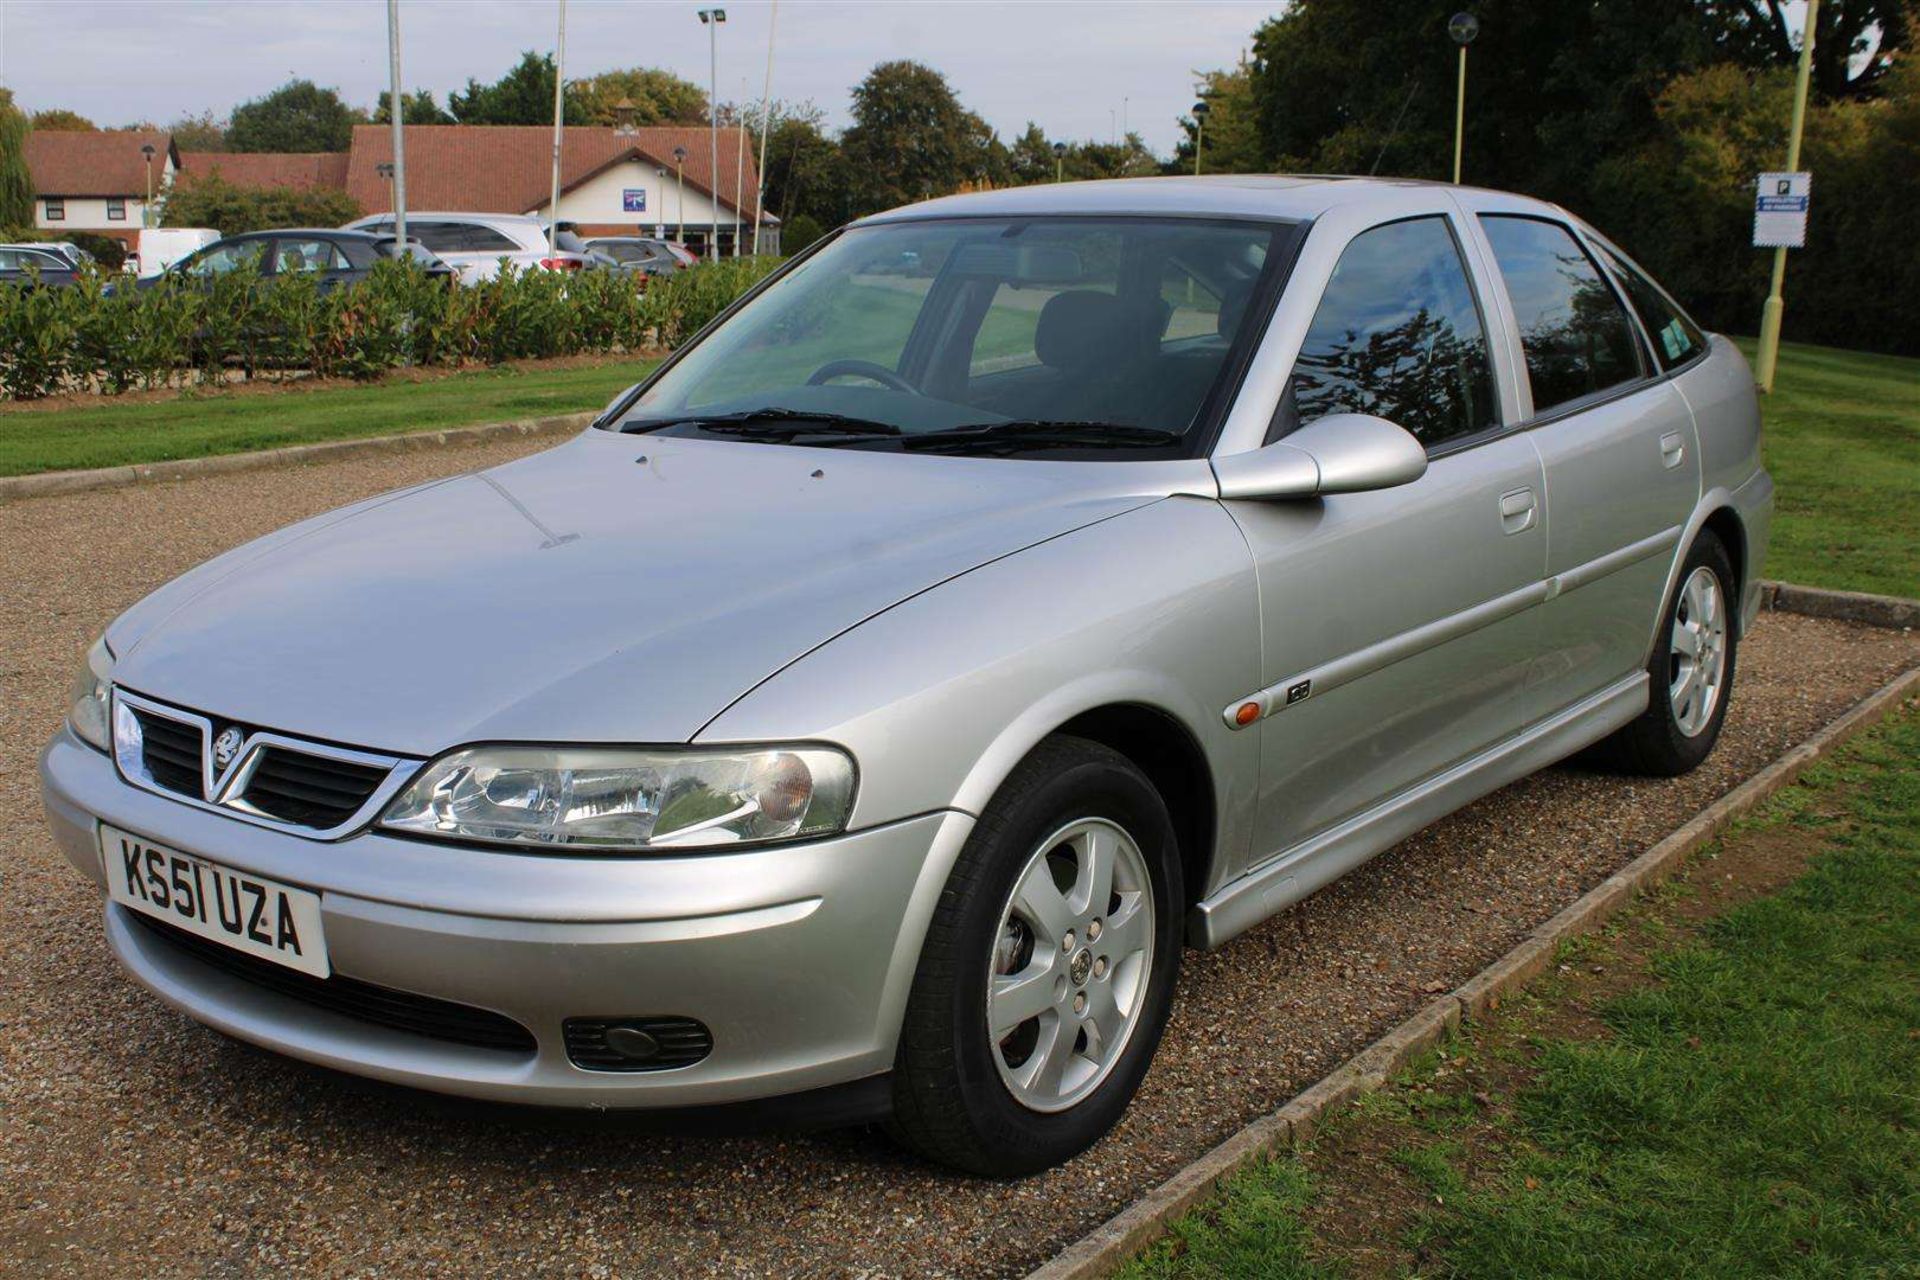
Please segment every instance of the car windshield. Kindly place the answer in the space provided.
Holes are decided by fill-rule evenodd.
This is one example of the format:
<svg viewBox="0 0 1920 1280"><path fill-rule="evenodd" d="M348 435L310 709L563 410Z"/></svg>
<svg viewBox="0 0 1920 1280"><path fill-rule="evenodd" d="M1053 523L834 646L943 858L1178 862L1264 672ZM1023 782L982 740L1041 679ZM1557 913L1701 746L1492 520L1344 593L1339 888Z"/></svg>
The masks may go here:
<svg viewBox="0 0 1920 1280"><path fill-rule="evenodd" d="M804 260L662 371L609 427L767 443L949 452L1038 453L1107 459L1190 456L1202 449L1215 389L1228 378L1254 298L1269 296L1295 224L1184 219L1030 218L912 221L853 228Z"/></svg>

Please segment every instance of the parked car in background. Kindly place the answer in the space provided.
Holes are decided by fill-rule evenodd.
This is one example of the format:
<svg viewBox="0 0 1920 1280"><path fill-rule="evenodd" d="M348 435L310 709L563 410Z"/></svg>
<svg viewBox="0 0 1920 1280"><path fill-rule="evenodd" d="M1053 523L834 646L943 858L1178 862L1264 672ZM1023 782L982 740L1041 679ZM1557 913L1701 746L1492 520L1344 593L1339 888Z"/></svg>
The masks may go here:
<svg viewBox="0 0 1920 1280"><path fill-rule="evenodd" d="M96 262L95 256L72 241L35 242L22 246L47 250L57 254L76 270Z"/></svg>
<svg viewBox="0 0 1920 1280"><path fill-rule="evenodd" d="M928 1157L989 1176L1033 1173L1093 1145L1124 1113L1165 1029L1184 947L1217 948L1461 805L1586 747L1641 775L1685 774L1713 750L1733 691L1738 644L1758 612L1772 501L1752 371L1730 340L1707 334L1623 252L1560 207L1513 195L1430 183L1237 176L1049 184L939 199L865 219L813 245L556 449L314 518L208 562L120 615L89 652L42 764L44 806L58 844L105 899L105 935L120 964L169 1003L235 1037L382 1080L498 1100L596 1108L653 1108L781 1098L847 1115L891 1111L894 1131Z"/></svg>
<svg viewBox="0 0 1920 1280"><path fill-rule="evenodd" d="M427 248L456 271L463 282L483 280L496 276L503 261L522 269L581 270L592 264L590 254L576 236L570 248L564 238L557 249L548 247L548 225L539 218L522 215L408 211L407 237ZM348 224L348 228L392 235L395 225L392 213L369 215Z"/></svg>
<svg viewBox="0 0 1920 1280"><path fill-rule="evenodd" d="M695 257L683 247L662 239L635 236L631 237L597 237L584 241L587 248L629 268L639 270L650 276L671 274L694 264Z"/></svg>
<svg viewBox="0 0 1920 1280"><path fill-rule="evenodd" d="M136 250L129 254L125 268L140 277L151 277L159 274L174 263L221 238L217 230L208 228L153 227L142 229L139 233Z"/></svg>
<svg viewBox="0 0 1920 1280"><path fill-rule="evenodd" d="M393 236L329 228L304 228L251 232L222 239L184 258L160 275L140 278L137 287L149 288L163 278L208 279L248 266L266 278L297 273L313 274L323 291L362 280L377 262L398 257L401 251ZM407 247L406 254L422 263L430 274L454 280L454 270L416 242Z"/></svg>
<svg viewBox="0 0 1920 1280"><path fill-rule="evenodd" d="M80 269L79 264L57 251L55 245L28 243L0 245L0 285L34 285L55 287L73 284Z"/></svg>

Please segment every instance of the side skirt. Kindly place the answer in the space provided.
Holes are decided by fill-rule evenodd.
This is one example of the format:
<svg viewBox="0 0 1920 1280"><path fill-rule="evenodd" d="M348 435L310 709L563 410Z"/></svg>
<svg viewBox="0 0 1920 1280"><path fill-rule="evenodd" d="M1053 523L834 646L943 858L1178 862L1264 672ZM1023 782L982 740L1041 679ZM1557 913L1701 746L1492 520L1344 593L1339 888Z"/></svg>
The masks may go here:
<svg viewBox="0 0 1920 1280"><path fill-rule="evenodd" d="M1442 772L1260 864L1192 908L1187 921L1188 944L1203 949L1213 949L1309 895L1412 834L1486 794L1559 761L1632 721L1648 706L1648 677L1642 670L1469 759Z"/></svg>

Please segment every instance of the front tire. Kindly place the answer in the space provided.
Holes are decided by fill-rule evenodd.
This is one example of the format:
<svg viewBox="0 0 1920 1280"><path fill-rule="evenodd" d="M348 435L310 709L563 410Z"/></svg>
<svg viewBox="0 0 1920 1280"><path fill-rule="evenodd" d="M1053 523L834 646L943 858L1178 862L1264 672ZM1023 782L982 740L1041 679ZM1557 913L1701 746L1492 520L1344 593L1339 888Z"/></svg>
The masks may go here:
<svg viewBox="0 0 1920 1280"><path fill-rule="evenodd" d="M982 1175L1005 1178L1037 1172L1070 1158L1102 1137L1121 1116L1144 1076L1168 1017L1180 957L1183 890L1177 844L1165 804L1146 777L1125 757L1097 743L1064 736L1046 740L1021 762L986 809L959 857L930 924L905 1016L893 1079L895 1136L930 1159Z"/></svg>
<svg viewBox="0 0 1920 1280"><path fill-rule="evenodd" d="M1733 690L1737 651L1734 615L1737 588L1729 557L1718 536L1703 530L1689 550L1662 618L1662 628L1649 665L1650 695L1648 710L1599 745L1603 760L1620 770L1645 776L1672 777L1690 772L1710 754L1720 733Z"/></svg>

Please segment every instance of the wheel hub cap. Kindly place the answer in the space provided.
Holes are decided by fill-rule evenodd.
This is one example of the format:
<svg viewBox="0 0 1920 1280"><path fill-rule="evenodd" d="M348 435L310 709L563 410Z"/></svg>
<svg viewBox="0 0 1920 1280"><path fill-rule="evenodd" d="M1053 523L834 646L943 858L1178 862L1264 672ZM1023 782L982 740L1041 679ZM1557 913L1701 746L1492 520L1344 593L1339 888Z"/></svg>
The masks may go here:
<svg viewBox="0 0 1920 1280"><path fill-rule="evenodd" d="M1067 825L1040 843L1019 875L1004 907L989 968L986 1020L990 1049L1003 1083L1023 1106L1042 1113L1066 1110L1086 1098L1105 1080L1122 1054L1145 1005L1155 934L1151 883L1144 856L1130 834L1106 819L1085 819ZM1022 945L1007 945L1008 937L1022 938Z"/></svg>
<svg viewBox="0 0 1920 1280"><path fill-rule="evenodd" d="M1689 574L1678 594L1670 633L1668 694L1674 721L1684 736L1695 737L1709 726L1719 705L1725 675L1727 651L1727 620L1720 580L1712 570L1702 565Z"/></svg>

